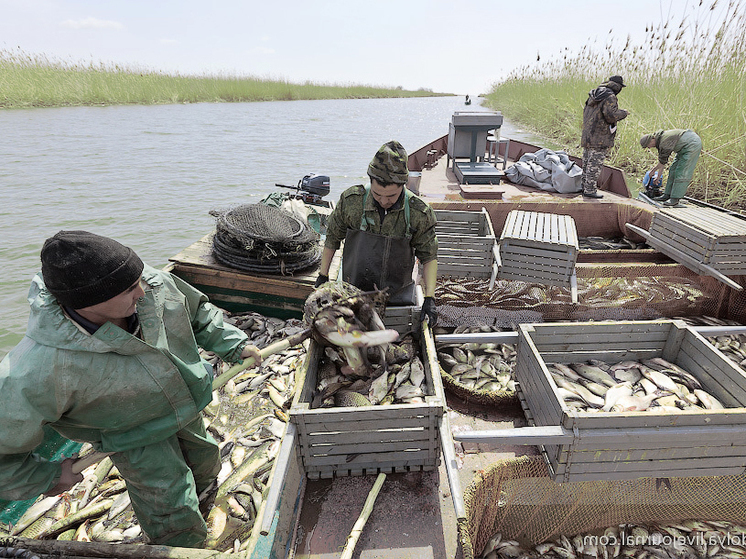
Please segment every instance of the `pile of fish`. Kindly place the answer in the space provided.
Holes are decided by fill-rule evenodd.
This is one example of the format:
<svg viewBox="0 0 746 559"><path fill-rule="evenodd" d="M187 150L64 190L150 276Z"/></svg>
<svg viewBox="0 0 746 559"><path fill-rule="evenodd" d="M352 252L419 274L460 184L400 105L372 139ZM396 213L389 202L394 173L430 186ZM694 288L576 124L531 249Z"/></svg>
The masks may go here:
<svg viewBox="0 0 746 559"><path fill-rule="evenodd" d="M591 236L587 237L578 237L578 243L580 251L587 250L630 250L648 248L645 243L636 243L625 237L608 239L600 236Z"/></svg>
<svg viewBox="0 0 746 559"><path fill-rule="evenodd" d="M439 364L457 383L471 390L479 390L497 392L515 392L514 370L516 357L516 351L515 344L490 343L477 343L472 342L463 344L447 343L437 343L436 347ZM487 333L500 331L500 329L492 326L482 324L475 326L459 326L454 329L453 334L472 333Z"/></svg>
<svg viewBox="0 0 746 559"><path fill-rule="evenodd" d="M408 334L398 342L389 344L384 353L368 351L367 356L367 372L362 374L352 373L342 351L333 347L325 347L323 356L318 364L317 384L312 403L311 408L328 407L361 406L408 403L412 404L423 403L426 392L426 379L424 366L419 356L419 348L412 334Z"/></svg>
<svg viewBox="0 0 746 559"><path fill-rule="evenodd" d="M708 341L724 354L733 362L741 368L746 370L746 334L733 334L729 335L707 336ZM678 317L690 325L695 326L742 326L739 322L731 320L721 319L708 316L701 316L699 317Z"/></svg>
<svg viewBox="0 0 746 559"><path fill-rule="evenodd" d="M610 559L619 558L654 559L741 559L746 556L746 526L724 521L709 521L687 520L682 522L659 524L625 524L609 527L602 531L568 537L562 536L529 548L522 547L517 541L504 539L499 531L490 539L481 555L481 559L528 559L541 558L564 559Z"/></svg>
<svg viewBox="0 0 746 559"><path fill-rule="evenodd" d="M302 365L306 351L303 346L267 357L259 367L243 372L213 392L213 401L203 410L203 419L208 430L219 444L222 466L215 485L199 497L208 525L207 548L225 552L237 552L247 548L259 509L266 495L274 461L289 419L288 412L296 387L296 374ZM0 525L0 536L19 536L25 538L70 540L115 543L147 543L134 515L123 480L109 457L83 471L84 479L69 491L55 497L40 497L15 524L6 530ZM296 319L284 321L254 313L226 314L225 320L246 331L254 344L260 348L303 329L303 323ZM230 366L214 354L203 352L203 358L213 364L216 378ZM81 456L90 448L86 443L81 450Z"/></svg>
<svg viewBox="0 0 746 559"><path fill-rule="evenodd" d="M596 309L605 307L620 308L636 308L654 305L664 305L668 308L687 308L708 298L696 281L682 277L658 277L654 276L638 277L613 276L594 278L577 278L578 301L581 306ZM544 305L572 304L570 288L511 280L497 280L491 291L488 279L468 279L460 278L450 279L443 277L438 280L435 292L435 300L438 305L451 305L459 307L481 306L506 310L523 310Z"/></svg>
<svg viewBox="0 0 746 559"><path fill-rule="evenodd" d="M304 310L304 320L313 327L315 340L324 346L324 354L317 364L317 382L311 408L380 405L399 403L422 403L426 394L425 369L420 357L419 347L411 333L401 338L396 330L387 330L379 314L386 300L386 295L383 291L364 292L349 284L338 282L326 282L307 299Z"/></svg>
<svg viewBox="0 0 746 559"><path fill-rule="evenodd" d="M723 405L715 397L704 390L700 382L690 373L678 366L660 357L636 361L628 360L610 365L600 360L590 360L584 363L547 363L547 367L557 387L557 393L568 407L577 411L628 412L632 411L675 412L686 410L723 409Z"/></svg>
<svg viewBox="0 0 746 559"><path fill-rule="evenodd" d="M23 515L10 531L10 535L36 539L51 538L66 540L134 543L142 541L143 537L132 510L124 481L113 466L111 459L107 457L100 462L83 471L84 479L69 491L60 495L51 497L40 497ZM84 445L82 452L90 451L90 445Z"/></svg>

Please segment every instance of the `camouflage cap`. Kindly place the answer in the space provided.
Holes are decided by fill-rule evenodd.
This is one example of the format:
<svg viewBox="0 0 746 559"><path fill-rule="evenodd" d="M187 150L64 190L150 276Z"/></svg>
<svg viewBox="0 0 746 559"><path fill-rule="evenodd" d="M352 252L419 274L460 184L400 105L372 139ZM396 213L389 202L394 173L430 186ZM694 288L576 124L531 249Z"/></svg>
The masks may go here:
<svg viewBox="0 0 746 559"><path fill-rule="evenodd" d="M640 145L644 148L648 148L649 141L653 138L653 134L647 134L643 135L640 139Z"/></svg>
<svg viewBox="0 0 746 559"><path fill-rule="evenodd" d="M377 151L369 165L368 170L368 174L371 179L376 179L379 183L386 184L392 183L401 184L406 184L408 180L409 174L407 163L407 153L401 144L397 141L392 140L386 143Z"/></svg>

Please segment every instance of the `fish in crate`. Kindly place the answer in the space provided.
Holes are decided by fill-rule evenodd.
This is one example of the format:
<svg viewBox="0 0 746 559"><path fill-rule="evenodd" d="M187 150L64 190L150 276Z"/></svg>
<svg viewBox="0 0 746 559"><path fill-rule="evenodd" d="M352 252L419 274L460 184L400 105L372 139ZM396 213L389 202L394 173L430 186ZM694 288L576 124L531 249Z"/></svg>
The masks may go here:
<svg viewBox="0 0 746 559"><path fill-rule="evenodd" d="M416 341L411 333L401 337L396 330L386 328L380 313L384 311L387 298L386 291L364 292L345 282L326 282L309 297L304 308L304 318L313 328L315 340L325 347L318 369L318 381L311 408L354 406L400 403L422 403L424 396L425 372Z"/></svg>

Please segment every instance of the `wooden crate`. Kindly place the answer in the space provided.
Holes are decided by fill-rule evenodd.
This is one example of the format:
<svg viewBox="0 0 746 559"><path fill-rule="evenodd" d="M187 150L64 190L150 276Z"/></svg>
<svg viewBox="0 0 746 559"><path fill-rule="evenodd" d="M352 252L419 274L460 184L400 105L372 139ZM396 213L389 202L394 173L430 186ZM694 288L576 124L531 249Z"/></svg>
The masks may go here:
<svg viewBox="0 0 746 559"><path fill-rule="evenodd" d="M489 288L492 289L497 275L497 247L496 238L489 214L483 207L480 212L447 210L434 210L437 218L436 232L438 240L438 276L490 278Z"/></svg>
<svg viewBox="0 0 746 559"><path fill-rule="evenodd" d="M384 318L384 322L388 328L393 329L402 334L419 329L421 308L424 302L424 295L421 286L417 284L416 289L416 305L408 306L389 306L385 309Z"/></svg>
<svg viewBox="0 0 746 559"><path fill-rule="evenodd" d="M312 340L303 367L303 387L296 395L290 411L290 417L297 430L297 448L306 476L311 479L330 478L336 476L346 476L432 470L438 467L440 454L440 423L445 410L445 398L439 375L439 368L432 334L428 331L421 337L422 359L426 375L426 396L423 404L403 404L311 409L310 405L317 383L317 372L324 348Z"/></svg>
<svg viewBox="0 0 746 559"><path fill-rule="evenodd" d="M666 253L666 245L682 252L703 264L707 265L728 276L746 274L746 220L715 209L703 207L686 207L688 208L665 209L654 212L649 232L654 239L665 244L658 249Z"/></svg>
<svg viewBox="0 0 746 559"><path fill-rule="evenodd" d="M562 426L569 436L543 447L551 474L556 481L573 481L631 479L645 477L681 477L743 474L746 463L746 377L741 370L683 321L662 320L633 322L528 324L520 325L515 374L520 388L519 397L529 420L536 426ZM644 359L660 356L692 373L704 387L727 407L722 410L683 410L678 413L653 412L577 412L566 407L546 366L550 362L570 363L596 359L612 364L619 361Z"/></svg>
<svg viewBox="0 0 746 559"><path fill-rule="evenodd" d="M542 283L552 285L571 286L575 277L575 265L579 248L575 223L572 216L519 210L512 210L508 215L499 240L499 259L498 278L503 279Z"/></svg>

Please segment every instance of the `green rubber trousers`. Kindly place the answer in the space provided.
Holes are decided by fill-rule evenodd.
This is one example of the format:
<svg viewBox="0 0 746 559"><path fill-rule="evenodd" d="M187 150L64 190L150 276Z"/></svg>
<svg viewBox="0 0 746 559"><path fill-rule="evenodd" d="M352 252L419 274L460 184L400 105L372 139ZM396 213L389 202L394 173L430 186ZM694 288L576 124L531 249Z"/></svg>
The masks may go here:
<svg viewBox="0 0 746 559"><path fill-rule="evenodd" d="M687 130L680 138L674 150L676 157L669 170L666 184L664 194L676 199L680 199L684 197L687 189L692 180L693 174L701 153L702 147L701 139L696 133L691 130Z"/></svg>
<svg viewBox="0 0 746 559"><path fill-rule="evenodd" d="M216 477L220 469L220 453L216 442L206 431L201 416L185 428L164 441L112 455L112 460L125 480L135 514L143 531L154 544L195 548L203 545L207 535L206 524L199 510L198 496Z"/></svg>

